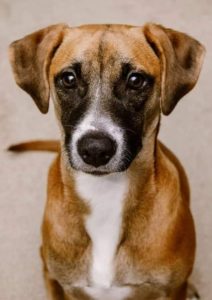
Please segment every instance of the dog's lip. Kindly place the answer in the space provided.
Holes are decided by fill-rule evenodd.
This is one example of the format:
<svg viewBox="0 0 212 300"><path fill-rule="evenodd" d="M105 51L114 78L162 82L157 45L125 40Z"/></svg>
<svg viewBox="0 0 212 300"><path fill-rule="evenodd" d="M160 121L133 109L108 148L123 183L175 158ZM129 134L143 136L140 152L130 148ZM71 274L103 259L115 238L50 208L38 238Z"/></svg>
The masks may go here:
<svg viewBox="0 0 212 300"><path fill-rule="evenodd" d="M74 170L79 171L83 173L92 175L97 176L105 176L109 175L113 173L119 173L125 171L126 171L131 163L126 165L119 166L119 168L111 170L104 169L102 170L99 168L88 168L81 166L76 166L71 162L73 161L69 160L72 168Z"/></svg>
<svg viewBox="0 0 212 300"><path fill-rule="evenodd" d="M95 169L97 170L92 169L94 170L86 170L82 168L77 168L72 164L71 163L72 168L77 171L83 172L83 173L92 175L96 176L100 176L109 175L111 173L113 172L102 171L100 170Z"/></svg>
<svg viewBox="0 0 212 300"><path fill-rule="evenodd" d="M83 171L84 173L97 176L102 176L110 174L109 172L101 171L97 170L93 170L95 171Z"/></svg>

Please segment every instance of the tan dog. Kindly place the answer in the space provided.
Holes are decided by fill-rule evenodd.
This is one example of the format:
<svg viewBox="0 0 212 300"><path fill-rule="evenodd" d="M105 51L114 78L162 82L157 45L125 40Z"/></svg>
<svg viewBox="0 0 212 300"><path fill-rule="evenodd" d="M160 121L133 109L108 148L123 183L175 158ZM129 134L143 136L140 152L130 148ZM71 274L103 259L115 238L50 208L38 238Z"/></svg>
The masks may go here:
<svg viewBox="0 0 212 300"><path fill-rule="evenodd" d="M179 100L194 87L199 75L205 50L201 44L186 34L152 24L148 24L143 27L137 27L121 25L91 25L72 28L65 25L55 25L39 31L13 43L10 48L10 58L17 84L31 95L40 110L44 113L48 112L49 98L52 97L61 131L61 147L55 142L46 143L24 144L12 148L13 150L42 149L56 150L61 148L49 171L48 196L42 229L43 240L42 251L47 285L52 299L93 299L109 300L165 299L186 300L187 280L192 270L195 252L195 237L194 226L189 207L189 187L183 168L175 156L157 140L161 114L169 115Z"/></svg>

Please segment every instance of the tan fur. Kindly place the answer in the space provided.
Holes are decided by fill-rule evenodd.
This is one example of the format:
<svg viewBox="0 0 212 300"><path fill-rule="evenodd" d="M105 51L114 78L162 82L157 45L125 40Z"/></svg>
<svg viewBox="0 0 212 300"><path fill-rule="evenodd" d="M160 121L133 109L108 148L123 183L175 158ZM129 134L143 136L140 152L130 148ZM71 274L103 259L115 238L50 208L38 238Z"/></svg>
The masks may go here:
<svg viewBox="0 0 212 300"><path fill-rule="evenodd" d="M203 49L201 45L193 39L181 33L155 25L151 24L143 28L120 25L94 25L71 28L59 26L59 30L54 28L57 47L49 67L49 84L55 105L56 117L60 119L61 109L54 90L53 81L54 75L69 64L75 59L84 59L86 63L83 68L92 69L90 76L98 72L99 66L96 61L97 51L96 46L99 42L100 36L105 35L106 46L103 58L103 65L108 67L104 75L111 82L117 76L119 68L118 62L112 69L110 60L116 58L116 51L124 58L132 58L135 65L141 67L156 78L154 93L149 101L149 112L145 125L145 136L142 150L126 172L129 180L129 189L125 200L121 234L119 244L114 261L115 267L115 278L113 284L119 286L128 285L132 287L132 293L128 300L147 299L160 299L185 300L187 279L192 270L195 252L195 236L193 220L189 208L189 190L187 178L182 166L174 155L163 145L157 141L157 136L160 117L160 107L165 114L169 114L179 99L192 88L197 80L201 65ZM90 209L76 192L74 172L69 165L62 141L61 150L50 168L48 180L48 195L42 229L43 242L42 247L42 256L45 267L45 278L53 300L90 299L81 289L73 289L74 286L86 286L90 285L89 270L91 259L91 241L86 231L84 222L85 216L90 213ZM10 150L58 150L58 144L53 142L49 144L23 144ZM41 92L45 94L45 102L40 104L45 112L47 107L48 83ZM12 61L14 65L14 58L19 56L14 47ZM172 76L177 65L177 80ZM58 46L58 33L62 41ZM28 36L23 42L29 44ZM187 66L185 59L191 60ZM157 100L161 96L161 105Z"/></svg>

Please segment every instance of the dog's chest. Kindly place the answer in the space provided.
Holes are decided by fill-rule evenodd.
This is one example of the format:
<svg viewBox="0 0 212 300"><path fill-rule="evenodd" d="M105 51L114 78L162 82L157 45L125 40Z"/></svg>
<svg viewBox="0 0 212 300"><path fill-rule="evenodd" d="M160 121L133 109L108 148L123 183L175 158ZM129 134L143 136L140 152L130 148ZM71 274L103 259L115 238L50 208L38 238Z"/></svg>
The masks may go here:
<svg viewBox="0 0 212 300"><path fill-rule="evenodd" d="M114 274L114 258L119 240L121 231L124 201L128 190L128 182L126 174L117 175L101 176L101 177L89 175L82 173L77 173L76 178L76 189L80 197L89 205L90 211L85 220L85 227L91 239L92 245L92 254L90 272L90 279L93 286L102 287L110 287L112 283Z"/></svg>

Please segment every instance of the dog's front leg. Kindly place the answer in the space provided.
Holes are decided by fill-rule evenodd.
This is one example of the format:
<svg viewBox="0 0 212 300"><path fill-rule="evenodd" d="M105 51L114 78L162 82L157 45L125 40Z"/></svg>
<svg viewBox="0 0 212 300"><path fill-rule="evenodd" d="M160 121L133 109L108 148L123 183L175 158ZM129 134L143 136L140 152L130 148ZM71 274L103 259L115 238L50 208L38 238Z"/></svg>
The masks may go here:
<svg viewBox="0 0 212 300"><path fill-rule="evenodd" d="M198 292L195 287L196 286L194 286L190 283L188 283L187 292L187 296L186 300L197 300L201 299L199 294L198 293Z"/></svg>
<svg viewBox="0 0 212 300"><path fill-rule="evenodd" d="M46 265L43 253L43 249L41 245L40 250L40 254L43 264L43 274L46 287L48 295L48 298L51 300L66 300L65 295L63 289L57 281L50 278Z"/></svg>
<svg viewBox="0 0 212 300"><path fill-rule="evenodd" d="M76 287L72 288L70 292L65 295L65 300L93 300L93 298L92 298L85 293L84 292L82 288L79 288ZM103 299L98 299L101 300ZM116 300L115 298L114 300Z"/></svg>
<svg viewBox="0 0 212 300"><path fill-rule="evenodd" d="M73 300L75 299L68 298L68 299L66 298L63 290L59 283L57 281L50 278L49 277L48 271L44 269L44 277L47 290L48 296L50 300Z"/></svg>
<svg viewBox="0 0 212 300"><path fill-rule="evenodd" d="M199 300L200 298L197 291L196 290L194 286L189 283L186 283L178 290L173 299L176 300Z"/></svg>

